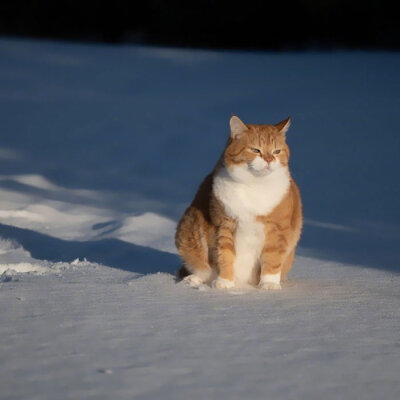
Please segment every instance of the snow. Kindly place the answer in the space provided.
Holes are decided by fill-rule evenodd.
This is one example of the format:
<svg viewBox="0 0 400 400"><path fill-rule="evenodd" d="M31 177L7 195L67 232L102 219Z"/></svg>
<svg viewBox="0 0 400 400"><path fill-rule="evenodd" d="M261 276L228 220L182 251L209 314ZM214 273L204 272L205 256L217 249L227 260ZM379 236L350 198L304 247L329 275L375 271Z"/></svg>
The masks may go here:
<svg viewBox="0 0 400 400"><path fill-rule="evenodd" d="M370 399L399 397L400 252L398 248L400 217L398 203L400 170L398 166L399 132L400 54L387 52L257 53L164 49L153 47L87 45L6 39L0 39L0 390L2 399L110 399L220 399L299 399ZM174 280L173 272L181 265L173 244L174 226L203 177L212 169L227 139L231 111L247 122L278 122L290 114L293 123L287 135L292 152L291 170L302 191L306 224L294 268L281 292L234 288L223 292L203 285L197 290Z"/></svg>

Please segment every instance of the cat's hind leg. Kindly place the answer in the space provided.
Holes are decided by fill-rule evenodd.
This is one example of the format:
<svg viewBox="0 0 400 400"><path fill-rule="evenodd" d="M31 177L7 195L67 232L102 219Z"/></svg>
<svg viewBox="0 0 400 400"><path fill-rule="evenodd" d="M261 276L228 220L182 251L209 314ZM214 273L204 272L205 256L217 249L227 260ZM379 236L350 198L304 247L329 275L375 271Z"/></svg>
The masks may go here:
<svg viewBox="0 0 400 400"><path fill-rule="evenodd" d="M198 288L204 284L204 281L198 276L194 274L190 274L183 279L182 282L187 285L194 288Z"/></svg>
<svg viewBox="0 0 400 400"><path fill-rule="evenodd" d="M184 262L184 266L180 270L185 269L186 273L182 276L184 274L179 274L182 278L183 282L188 284L193 287L197 287L204 283L208 283L212 280L215 275L213 271L209 265L205 254L197 249L184 249L180 248L179 251Z"/></svg>
<svg viewBox="0 0 400 400"><path fill-rule="evenodd" d="M192 220L191 223L179 224L176 236L176 244L184 264L178 274L178 275L183 281L191 286L197 287L204 283L209 283L215 276L215 272L210 266L208 260L208 249L207 242L202 225L197 221Z"/></svg>
<svg viewBox="0 0 400 400"><path fill-rule="evenodd" d="M295 247L288 255L284 261L282 265L282 269L281 280L283 281L287 279L287 275L291 269L294 261L295 255Z"/></svg>
<svg viewBox="0 0 400 400"><path fill-rule="evenodd" d="M201 279L195 275L191 273L186 269L185 265L181 265L183 266L176 272L176 277L178 281L181 281L188 285L192 287L198 287L203 283Z"/></svg>

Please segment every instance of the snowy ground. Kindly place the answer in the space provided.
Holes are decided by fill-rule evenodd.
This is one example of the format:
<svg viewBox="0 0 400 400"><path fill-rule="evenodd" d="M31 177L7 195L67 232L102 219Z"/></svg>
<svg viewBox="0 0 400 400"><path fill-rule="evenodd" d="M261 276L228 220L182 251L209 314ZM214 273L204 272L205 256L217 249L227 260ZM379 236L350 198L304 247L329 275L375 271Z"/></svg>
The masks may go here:
<svg viewBox="0 0 400 400"><path fill-rule="evenodd" d="M398 150L399 146L400 54L351 52L274 54L198 51L122 46L79 45L0 39L0 399L135 399L263 399L397 399L400 395L400 319L400 230ZM281 292L195 290L176 284L171 274L180 264L173 245L174 226L203 176L211 169L225 144L230 111L249 122L276 122L291 114L293 127L288 136L292 151L292 171L302 191L306 218L305 230L292 275Z"/></svg>

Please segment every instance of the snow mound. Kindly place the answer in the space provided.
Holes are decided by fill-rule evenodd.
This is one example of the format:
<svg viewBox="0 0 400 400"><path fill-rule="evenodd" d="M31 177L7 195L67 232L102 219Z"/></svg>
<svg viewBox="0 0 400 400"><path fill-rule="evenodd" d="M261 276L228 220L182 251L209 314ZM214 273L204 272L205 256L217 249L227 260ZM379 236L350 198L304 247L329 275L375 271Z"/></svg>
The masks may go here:
<svg viewBox="0 0 400 400"><path fill-rule="evenodd" d="M49 271L49 269L41 265L33 263L15 263L11 264L6 264L0 265L0 274L2 274L8 271L12 271L18 273L23 273L34 272L39 274L43 274Z"/></svg>
<svg viewBox="0 0 400 400"><path fill-rule="evenodd" d="M43 275L51 273L60 273L62 270L84 266L96 265L91 263L84 258L82 262L78 257L70 263L64 262L58 262L54 263L44 260L38 260L32 257L30 253L19 244L14 241L0 238L0 271L1 281L8 281L10 277L17 274L34 273L38 275Z"/></svg>

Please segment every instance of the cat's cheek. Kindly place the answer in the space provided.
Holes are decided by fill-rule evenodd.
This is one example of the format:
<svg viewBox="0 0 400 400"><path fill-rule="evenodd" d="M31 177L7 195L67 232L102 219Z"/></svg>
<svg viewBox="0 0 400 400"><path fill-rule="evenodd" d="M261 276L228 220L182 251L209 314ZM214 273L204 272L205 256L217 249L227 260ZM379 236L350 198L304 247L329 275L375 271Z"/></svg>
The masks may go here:
<svg viewBox="0 0 400 400"><path fill-rule="evenodd" d="M270 167L271 171L274 171L280 168L281 167L281 163L280 163L279 159L274 160L276 161L271 162Z"/></svg>

